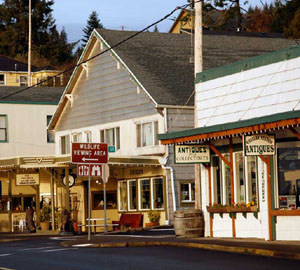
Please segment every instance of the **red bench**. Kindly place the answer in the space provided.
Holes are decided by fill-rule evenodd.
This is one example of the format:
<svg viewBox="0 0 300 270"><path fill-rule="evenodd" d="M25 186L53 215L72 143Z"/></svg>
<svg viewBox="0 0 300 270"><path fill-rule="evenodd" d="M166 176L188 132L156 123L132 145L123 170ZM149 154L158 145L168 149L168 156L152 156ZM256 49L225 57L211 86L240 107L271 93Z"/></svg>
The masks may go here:
<svg viewBox="0 0 300 270"><path fill-rule="evenodd" d="M143 214L139 213L138 214L128 213L122 213L119 221L112 221L113 226L113 230L118 230L122 229L122 225L123 226L131 228L138 228L143 226ZM119 226L116 226L117 225Z"/></svg>

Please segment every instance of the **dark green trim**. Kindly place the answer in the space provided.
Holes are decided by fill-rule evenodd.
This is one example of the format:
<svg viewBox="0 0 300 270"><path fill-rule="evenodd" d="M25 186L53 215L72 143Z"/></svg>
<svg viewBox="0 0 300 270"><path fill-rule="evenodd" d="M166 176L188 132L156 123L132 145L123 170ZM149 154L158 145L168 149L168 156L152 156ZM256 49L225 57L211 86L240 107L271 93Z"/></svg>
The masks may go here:
<svg viewBox="0 0 300 270"><path fill-rule="evenodd" d="M58 105L58 102L42 102L26 101L0 101L0 104L28 104L43 105Z"/></svg>
<svg viewBox="0 0 300 270"><path fill-rule="evenodd" d="M219 132L229 130L235 129L252 126L256 125L261 124L269 123L278 121L283 120L291 119L300 117L300 110L292 111L281 113L260 117L234 122L206 127L204 127L174 132L163 134L158 134L158 140L164 140L173 139L192 136L215 132Z"/></svg>
<svg viewBox="0 0 300 270"><path fill-rule="evenodd" d="M272 64L287 60L290 60L295 58L300 57L300 46L293 46L293 47L265 54L243 60L227 65L208 70L197 74L196 77L196 84L203 82L230 75L240 72L249 70L263 66Z"/></svg>

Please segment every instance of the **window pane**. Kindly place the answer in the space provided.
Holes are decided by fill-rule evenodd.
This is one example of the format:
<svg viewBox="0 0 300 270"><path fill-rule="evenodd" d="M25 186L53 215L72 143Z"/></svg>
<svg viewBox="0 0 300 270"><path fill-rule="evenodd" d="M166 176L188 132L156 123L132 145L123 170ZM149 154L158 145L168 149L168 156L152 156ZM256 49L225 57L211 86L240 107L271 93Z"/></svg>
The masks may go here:
<svg viewBox="0 0 300 270"><path fill-rule="evenodd" d="M12 198L12 210L15 211L21 211L22 209L22 201L21 197L16 197Z"/></svg>
<svg viewBox="0 0 300 270"><path fill-rule="evenodd" d="M103 143L104 143L104 130L101 130L100 133L100 142Z"/></svg>
<svg viewBox="0 0 300 270"><path fill-rule="evenodd" d="M142 125L142 144L143 148L145 146L153 146L153 136L152 123L146 123Z"/></svg>
<svg viewBox="0 0 300 270"><path fill-rule="evenodd" d="M159 141L157 136L158 132L158 121L155 121L154 124L154 139L155 145L159 145Z"/></svg>
<svg viewBox="0 0 300 270"><path fill-rule="evenodd" d="M137 147L141 147L141 126L142 125L138 124L136 126L136 135L137 143Z"/></svg>
<svg viewBox="0 0 300 270"><path fill-rule="evenodd" d="M230 167L228 165L223 162L224 170L224 174L225 192L225 204L231 204L231 182L230 171ZM225 157L228 161L230 161L230 157L228 154L223 156Z"/></svg>
<svg viewBox="0 0 300 270"><path fill-rule="evenodd" d="M24 210L26 211L27 208L33 205L34 199L32 196L28 196L24 197Z"/></svg>
<svg viewBox="0 0 300 270"><path fill-rule="evenodd" d="M54 134L50 133L47 129L47 142L54 142ZM50 115L48 115L47 118L47 126L48 126L51 120L52 116Z"/></svg>
<svg viewBox="0 0 300 270"><path fill-rule="evenodd" d="M153 203L154 203L153 207L157 209L163 208L164 207L163 202L164 204L163 191L163 179L161 178L157 179L153 179Z"/></svg>
<svg viewBox="0 0 300 270"><path fill-rule="evenodd" d="M65 136L66 138L66 152L67 154L70 153L70 135Z"/></svg>
<svg viewBox="0 0 300 270"><path fill-rule="evenodd" d="M0 128L6 128L6 116L0 116Z"/></svg>
<svg viewBox="0 0 300 270"><path fill-rule="evenodd" d="M0 141L6 141L7 140L6 137L6 129L0 129Z"/></svg>
<svg viewBox="0 0 300 270"><path fill-rule="evenodd" d="M120 149L120 129L118 126L116 129L116 144L115 147L116 145L116 150Z"/></svg>
<svg viewBox="0 0 300 270"><path fill-rule="evenodd" d="M184 201L190 201L189 186L189 184L187 183L183 183L185 184L181 184L181 200Z"/></svg>
<svg viewBox="0 0 300 270"><path fill-rule="evenodd" d="M114 129L108 129L106 130L105 131L105 142L109 145L115 146L113 145L115 145L114 134Z"/></svg>
<svg viewBox="0 0 300 270"><path fill-rule="evenodd" d="M20 76L20 86L27 86L28 84L28 77L26 76Z"/></svg>
<svg viewBox="0 0 300 270"><path fill-rule="evenodd" d="M4 74L0 74L0 84L3 85L5 84L5 75Z"/></svg>
<svg viewBox="0 0 300 270"><path fill-rule="evenodd" d="M257 170L256 161L256 157L252 156L248 156L250 157L247 157L247 168L248 174L249 192L249 200L250 202L253 201L256 203L257 203Z"/></svg>
<svg viewBox="0 0 300 270"><path fill-rule="evenodd" d="M61 138L61 154L66 154L66 138L67 137L63 136Z"/></svg>
<svg viewBox="0 0 300 270"><path fill-rule="evenodd" d="M193 183L189 184L191 185L191 200L194 201L195 201L195 184Z"/></svg>
<svg viewBox="0 0 300 270"><path fill-rule="evenodd" d="M91 142L91 132L87 132L85 133L86 137L86 141L87 143Z"/></svg>
<svg viewBox="0 0 300 270"><path fill-rule="evenodd" d="M235 173L236 177L237 195L237 202L244 202L246 201L245 194L245 190L244 171L244 160L243 153L236 153L235 156L235 163L236 161L235 168L236 172Z"/></svg>
<svg viewBox="0 0 300 270"><path fill-rule="evenodd" d="M291 147L289 148L278 148L278 178L279 200L279 207L282 208L293 209L300 208L300 204L299 200L300 192L300 147Z"/></svg>
<svg viewBox="0 0 300 270"><path fill-rule="evenodd" d="M8 199L7 198L4 198L0 199L0 212L6 212L7 210L7 203Z"/></svg>
<svg viewBox="0 0 300 270"><path fill-rule="evenodd" d="M136 181L134 180L135 181L130 181L128 182L129 188L129 210L134 210L138 209L136 207Z"/></svg>
<svg viewBox="0 0 300 270"><path fill-rule="evenodd" d="M127 210L127 185L126 181L121 181L123 182L118 182L119 190L119 210L122 211Z"/></svg>
<svg viewBox="0 0 300 270"><path fill-rule="evenodd" d="M143 179L145 180L140 180L140 191L141 205L141 209L150 209L150 180L148 179Z"/></svg>
<svg viewBox="0 0 300 270"><path fill-rule="evenodd" d="M214 203L221 204L222 202L222 183L221 179L222 179L221 162L219 157L217 156L213 156L212 159L213 172L214 194Z"/></svg>
<svg viewBox="0 0 300 270"><path fill-rule="evenodd" d="M104 195L103 191L99 191L101 192L93 192L92 195L93 209L104 209ZM117 207L117 199L116 192L112 191L107 191L106 194L106 203L107 209L113 209Z"/></svg>

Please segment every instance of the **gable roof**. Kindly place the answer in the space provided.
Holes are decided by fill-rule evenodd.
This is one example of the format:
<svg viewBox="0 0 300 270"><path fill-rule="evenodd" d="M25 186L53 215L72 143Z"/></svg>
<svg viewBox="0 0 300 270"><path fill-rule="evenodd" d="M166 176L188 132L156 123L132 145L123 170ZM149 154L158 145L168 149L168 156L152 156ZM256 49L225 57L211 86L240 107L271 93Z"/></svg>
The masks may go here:
<svg viewBox="0 0 300 270"><path fill-rule="evenodd" d="M122 60L156 102L161 105L176 105L183 106L190 96L194 89L194 65L191 60L193 55L192 46L192 37L188 35L165 33L144 32L113 49L113 50ZM288 40L281 38L267 38L259 36L235 35L228 36L225 32L204 31L203 42L203 54L204 70L206 70L235 62L240 60L259 55L272 51L286 48L294 44L294 41ZM112 46L137 32L96 29L98 33L109 46ZM193 105L193 100L191 99L188 105Z"/></svg>
<svg viewBox="0 0 300 270"><path fill-rule="evenodd" d="M6 103L29 104L42 104L57 105L60 99L63 92L64 88L58 87L33 87L29 88L24 91L4 99L1 99L8 95L16 92L25 88L26 87L12 87L2 86L0 90L0 103Z"/></svg>
<svg viewBox="0 0 300 270"><path fill-rule="evenodd" d="M4 71L21 72L27 72L28 70L28 64L11 58L3 55L0 55L0 71ZM32 67L32 71L37 71L38 69L37 67L33 66Z"/></svg>

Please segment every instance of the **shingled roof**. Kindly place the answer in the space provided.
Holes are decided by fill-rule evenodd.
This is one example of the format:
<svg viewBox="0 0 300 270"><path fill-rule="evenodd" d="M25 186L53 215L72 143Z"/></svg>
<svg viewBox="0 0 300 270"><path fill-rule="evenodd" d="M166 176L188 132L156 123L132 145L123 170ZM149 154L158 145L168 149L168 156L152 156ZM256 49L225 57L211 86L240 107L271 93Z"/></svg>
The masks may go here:
<svg viewBox="0 0 300 270"><path fill-rule="evenodd" d="M28 70L28 64L8 57L3 55L0 55L0 71L6 71L23 72L27 72ZM37 67L33 66L32 67L32 71L37 71L38 69Z"/></svg>
<svg viewBox="0 0 300 270"><path fill-rule="evenodd" d="M115 48L114 50L148 92L159 105L184 105L194 89L194 67L190 60L193 58L192 39L190 35L151 32L144 32ZM295 44L294 41L276 37L273 38L260 35L246 35L240 34L228 35L224 32L204 31L203 42L204 71L205 70L228 64L272 51L278 50L289 47ZM131 31L121 31L100 29L96 29L99 35L111 46L112 46L136 33ZM191 99L189 105L193 105L193 99Z"/></svg>
<svg viewBox="0 0 300 270"><path fill-rule="evenodd" d="M4 86L0 88L0 103L31 103L54 104L58 104L62 94L63 94L64 88L58 87L34 87L26 89L26 90L19 93L11 96L7 98L4 98L7 96L23 89L25 88L23 87L8 87Z"/></svg>

